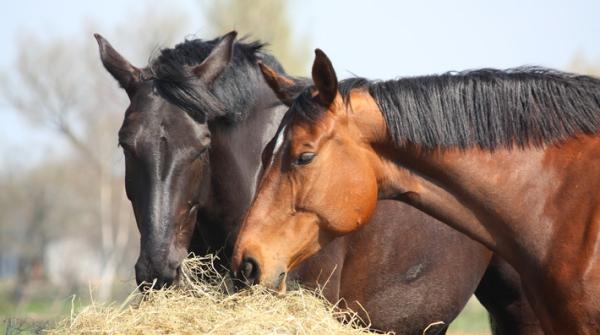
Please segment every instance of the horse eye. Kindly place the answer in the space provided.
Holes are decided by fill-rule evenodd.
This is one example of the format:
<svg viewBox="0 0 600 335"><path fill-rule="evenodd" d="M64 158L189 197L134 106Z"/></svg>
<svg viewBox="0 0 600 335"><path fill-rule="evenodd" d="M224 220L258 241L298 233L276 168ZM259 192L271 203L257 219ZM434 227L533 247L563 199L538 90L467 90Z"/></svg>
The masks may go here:
<svg viewBox="0 0 600 335"><path fill-rule="evenodd" d="M312 152L303 152L305 153L301 153L296 160L295 164L298 165L306 165L312 162L316 154Z"/></svg>

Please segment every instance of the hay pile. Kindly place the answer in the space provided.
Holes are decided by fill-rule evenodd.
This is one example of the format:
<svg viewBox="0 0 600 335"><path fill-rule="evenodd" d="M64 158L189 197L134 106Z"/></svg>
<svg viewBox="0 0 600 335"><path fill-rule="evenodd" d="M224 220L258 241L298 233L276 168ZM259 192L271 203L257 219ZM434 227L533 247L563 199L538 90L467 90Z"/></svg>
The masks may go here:
<svg viewBox="0 0 600 335"><path fill-rule="evenodd" d="M255 334L369 334L368 330L360 325L360 320L356 314L342 311L328 302L313 291L301 288L289 292L283 296L278 296L262 287L256 286L235 294L228 294L226 279L215 270L212 257L200 258L196 257L185 261L182 267L182 279L179 287L162 290L151 290L143 300L140 293L135 292L121 305L104 305L93 303L69 318L60 322L55 329L49 330L49 334ZM339 319L346 319L343 325Z"/></svg>

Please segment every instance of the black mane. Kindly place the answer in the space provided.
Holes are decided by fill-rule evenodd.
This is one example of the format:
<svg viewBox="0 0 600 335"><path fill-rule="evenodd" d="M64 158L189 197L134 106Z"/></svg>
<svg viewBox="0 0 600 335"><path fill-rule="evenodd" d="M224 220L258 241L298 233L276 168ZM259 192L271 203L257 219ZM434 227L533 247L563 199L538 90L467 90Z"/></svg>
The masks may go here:
<svg viewBox="0 0 600 335"><path fill-rule="evenodd" d="M265 44L258 41L247 43L239 41L235 42L231 64L208 87L192 73L193 68L204 60L219 40L219 38L209 41L204 41L200 39L188 40L177 45L173 48L163 49L147 68L154 83L156 90L163 98L185 110L191 117L200 122L205 122L222 116L233 122L245 119L248 106L255 103L256 93L252 84L261 81L262 77L256 61L261 60L278 71L283 72L281 65L270 55L261 52Z"/></svg>
<svg viewBox="0 0 600 335"><path fill-rule="evenodd" d="M391 135L397 144L412 143L427 149L440 148L466 148L475 146L490 150L500 147L510 148L516 146L541 146L562 141L568 138L582 134L596 134L600 132L600 79L588 76L567 73L536 67L524 67L506 70L485 69L408 78L386 81L371 81L361 78L352 78L340 81L339 91L348 103L350 90L357 89L368 90L382 112ZM294 103L297 111L309 120L315 120L323 110L312 103L308 92L304 92Z"/></svg>

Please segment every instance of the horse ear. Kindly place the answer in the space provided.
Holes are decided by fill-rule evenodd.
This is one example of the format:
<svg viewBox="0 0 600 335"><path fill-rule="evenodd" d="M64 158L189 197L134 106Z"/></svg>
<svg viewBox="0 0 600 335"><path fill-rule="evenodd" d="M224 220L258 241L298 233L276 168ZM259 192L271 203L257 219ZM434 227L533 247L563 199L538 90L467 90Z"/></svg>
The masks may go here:
<svg viewBox="0 0 600 335"><path fill-rule="evenodd" d="M318 98L323 106L330 106L337 94L338 86L337 78L332 63L322 50L316 48L315 53L315 58L312 69L312 77L315 87L318 92Z"/></svg>
<svg viewBox="0 0 600 335"><path fill-rule="evenodd" d="M140 80L141 70L131 64L112 47L110 43L99 34L95 33L94 36L98 43L101 59L103 64L106 69L119 83L122 88L125 89L130 97L133 93L134 89Z"/></svg>
<svg viewBox="0 0 600 335"><path fill-rule="evenodd" d="M265 80L275 94L285 105L290 106L294 100L304 88L309 85L301 85L304 83L299 80L280 74L265 64L259 61L258 64Z"/></svg>
<svg viewBox="0 0 600 335"><path fill-rule="evenodd" d="M231 31L222 37L202 63L196 66L193 70L194 74L198 76L204 83L209 84L213 82L222 72L231 61L233 54L233 44L237 35L237 31Z"/></svg>

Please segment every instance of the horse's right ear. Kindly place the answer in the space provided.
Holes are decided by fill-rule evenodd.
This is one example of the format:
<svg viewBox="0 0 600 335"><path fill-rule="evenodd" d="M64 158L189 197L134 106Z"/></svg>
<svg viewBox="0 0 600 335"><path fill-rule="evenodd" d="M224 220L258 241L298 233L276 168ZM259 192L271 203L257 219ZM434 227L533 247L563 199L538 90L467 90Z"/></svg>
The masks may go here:
<svg viewBox="0 0 600 335"><path fill-rule="evenodd" d="M278 73L270 67L259 61L258 64L265 80L275 94L285 105L290 106L298 95L307 85L302 86L300 81L294 79Z"/></svg>
<svg viewBox="0 0 600 335"><path fill-rule="evenodd" d="M119 83L122 88L125 89L129 96L132 96L134 89L137 85L136 85L140 80L141 70L131 64L112 47L110 43L99 34L95 33L94 36L98 42L101 60L104 66L107 70Z"/></svg>
<svg viewBox="0 0 600 335"><path fill-rule="evenodd" d="M206 58L198 65L193 69L193 73L201 79L206 84L211 84L224 70L231 62L233 55L234 42L237 35L237 31L231 31L223 36L217 43Z"/></svg>
<svg viewBox="0 0 600 335"><path fill-rule="evenodd" d="M324 52L319 49L315 49L315 58L312 69L312 77L315 87L318 92L318 98L321 104L326 107L330 106L338 93L338 80L335 71L331 62Z"/></svg>

